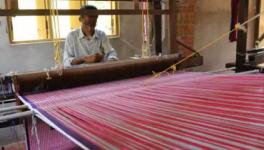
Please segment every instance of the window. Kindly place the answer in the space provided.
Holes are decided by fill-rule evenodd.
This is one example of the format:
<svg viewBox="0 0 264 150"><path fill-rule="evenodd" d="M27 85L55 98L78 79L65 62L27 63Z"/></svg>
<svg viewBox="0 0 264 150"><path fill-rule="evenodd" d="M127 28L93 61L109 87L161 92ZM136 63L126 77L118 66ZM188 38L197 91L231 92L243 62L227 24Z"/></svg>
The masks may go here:
<svg viewBox="0 0 264 150"><path fill-rule="evenodd" d="M57 20L49 16L18 16L14 17L8 17L9 32L11 43L19 43L39 41L45 41L53 39L55 33L54 30L54 24L57 24ZM57 0L58 9L79 9L82 5L87 4L95 5L99 9L117 9L117 3L115 2L94 1L90 1L77 0L73 1ZM100 15L98 19L97 28L101 30L105 31L108 36L118 36L118 20L116 15L111 16L109 15ZM8 3L8 0L7 0L7 8L17 8L21 10L24 9L49 9L51 5L49 0L27 0L25 3L25 0L17 0L16 3ZM59 22L59 26L60 38L65 38L70 31L80 26L79 16L59 16L58 18ZM8 5L13 5L9 7Z"/></svg>

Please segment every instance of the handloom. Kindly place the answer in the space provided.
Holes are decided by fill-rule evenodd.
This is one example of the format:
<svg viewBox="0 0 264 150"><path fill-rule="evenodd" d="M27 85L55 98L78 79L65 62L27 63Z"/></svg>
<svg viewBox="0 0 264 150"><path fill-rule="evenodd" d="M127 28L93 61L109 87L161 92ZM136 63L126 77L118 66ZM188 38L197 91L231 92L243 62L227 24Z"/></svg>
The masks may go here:
<svg viewBox="0 0 264 150"><path fill-rule="evenodd" d="M63 134L84 149L264 149L264 112L263 108L264 104L264 76L260 74L225 75L209 73L181 73L164 75L159 78L151 79L149 75L91 85L87 85L59 90L52 90L41 93L27 94L20 93L19 98L33 110L39 118ZM39 137L40 142L39 147L44 149L52 149L52 148L42 144L43 137ZM68 146L75 150L74 145L65 139L57 143L68 143ZM33 144L32 149L37 149L36 145ZM55 141L50 141L54 145Z"/></svg>
<svg viewBox="0 0 264 150"><path fill-rule="evenodd" d="M81 87L44 93L30 95L21 97L22 100L43 115L47 119L82 143L86 147L92 149L174 149L178 148L193 149L201 148L212 149L247 149L264 149L264 113L263 109L264 103L264 75L220 75L197 73L177 73L179 74L165 76L145 83L147 77L143 77Z"/></svg>

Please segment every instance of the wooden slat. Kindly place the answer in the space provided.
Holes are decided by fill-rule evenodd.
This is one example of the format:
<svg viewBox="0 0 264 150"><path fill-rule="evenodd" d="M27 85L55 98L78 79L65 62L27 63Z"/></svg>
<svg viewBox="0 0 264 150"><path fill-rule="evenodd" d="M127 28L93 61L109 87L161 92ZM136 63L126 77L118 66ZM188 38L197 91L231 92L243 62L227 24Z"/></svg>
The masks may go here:
<svg viewBox="0 0 264 150"><path fill-rule="evenodd" d="M117 10L79 10L71 9L65 10L61 9L57 11L59 15L78 15L82 14L101 15L141 15L143 11L139 10L123 9ZM0 10L0 16L35 16L50 15L50 10L48 9L37 9L39 10L34 9L20 10L6 9L4 10ZM160 15L165 14L169 14L169 10L150 10L150 14Z"/></svg>

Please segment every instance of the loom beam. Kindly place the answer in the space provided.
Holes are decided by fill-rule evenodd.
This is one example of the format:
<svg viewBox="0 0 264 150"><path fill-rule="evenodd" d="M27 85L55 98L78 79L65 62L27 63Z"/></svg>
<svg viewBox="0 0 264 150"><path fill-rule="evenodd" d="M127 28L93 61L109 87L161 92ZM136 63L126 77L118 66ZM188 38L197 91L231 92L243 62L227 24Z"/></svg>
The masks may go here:
<svg viewBox="0 0 264 150"><path fill-rule="evenodd" d="M26 111L24 112L16 113L8 115L2 116L0 116L0 122L7 121L7 120L11 120L21 118L23 118L33 115L33 111Z"/></svg>
<svg viewBox="0 0 264 150"><path fill-rule="evenodd" d="M52 79L47 81L47 73L45 72L27 73L13 76L16 93L23 95L28 93L32 93L44 91L49 91L62 89L75 87L82 86L90 84L100 83L129 78L151 74L154 70L154 72L158 72L163 70L182 59L178 54L172 54L174 55L169 55L137 60L128 60L106 63L94 64L84 67L79 67L67 69L63 69L63 75L60 76L56 71L49 72ZM202 56L196 56L181 64L177 66L177 69L182 69L184 68L198 66L202 64Z"/></svg>
<svg viewBox="0 0 264 150"><path fill-rule="evenodd" d="M20 110L28 108L26 105L20 105L16 106L8 107L0 109L0 113L14 110Z"/></svg>

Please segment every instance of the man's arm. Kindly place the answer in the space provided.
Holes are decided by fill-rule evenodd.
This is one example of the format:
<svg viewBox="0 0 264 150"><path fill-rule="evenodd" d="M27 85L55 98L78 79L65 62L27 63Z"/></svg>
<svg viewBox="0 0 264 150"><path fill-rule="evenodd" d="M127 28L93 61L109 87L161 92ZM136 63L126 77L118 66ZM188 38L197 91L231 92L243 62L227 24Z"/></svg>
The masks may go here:
<svg viewBox="0 0 264 150"><path fill-rule="evenodd" d="M72 62L75 58L74 52L73 41L71 41L70 36L70 34L69 34L66 39L65 41L65 45L63 55L63 62L65 67L70 67L72 64Z"/></svg>
<svg viewBox="0 0 264 150"><path fill-rule="evenodd" d="M75 58L71 61L71 65L78 65L84 63L84 59L82 58Z"/></svg>
<svg viewBox="0 0 264 150"><path fill-rule="evenodd" d="M105 34L103 34L102 40L102 44L104 51L105 55L105 59L108 60L118 60L118 58L117 54L115 50L110 43L109 40Z"/></svg>
<svg viewBox="0 0 264 150"><path fill-rule="evenodd" d="M102 55L98 53L94 54L96 55L89 55L79 58L75 58L71 61L71 65L77 65L81 64L86 63L86 64L99 62L103 59L103 55Z"/></svg>
<svg viewBox="0 0 264 150"><path fill-rule="evenodd" d="M114 49L112 50L106 54L106 57L108 61L111 60L109 61L114 61L118 60L118 57L116 51Z"/></svg>
<svg viewBox="0 0 264 150"><path fill-rule="evenodd" d="M99 62L103 59L103 55L98 53L97 53L93 55L88 55L81 58L82 61L83 59L83 63L88 63L86 64Z"/></svg>

